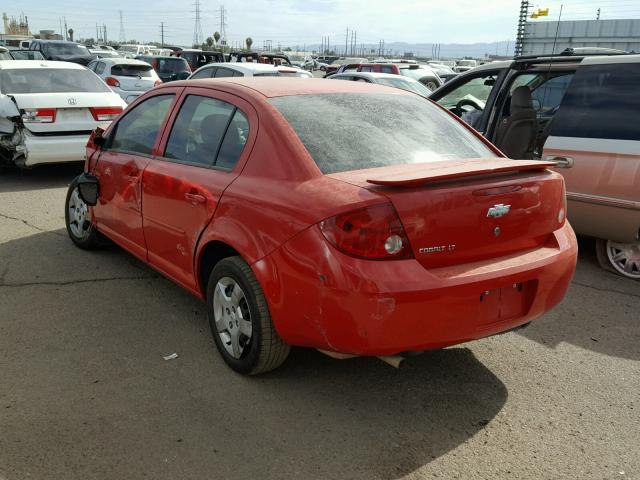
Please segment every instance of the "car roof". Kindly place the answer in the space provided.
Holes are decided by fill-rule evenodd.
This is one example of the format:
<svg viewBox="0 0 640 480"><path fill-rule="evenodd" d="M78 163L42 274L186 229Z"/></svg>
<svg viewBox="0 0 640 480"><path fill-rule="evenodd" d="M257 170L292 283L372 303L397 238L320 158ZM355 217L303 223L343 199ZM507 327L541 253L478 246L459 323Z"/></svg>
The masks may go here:
<svg viewBox="0 0 640 480"><path fill-rule="evenodd" d="M622 55L604 56L600 56L586 57L582 60L581 65L613 64L640 63L640 55L636 54L637 55Z"/></svg>
<svg viewBox="0 0 640 480"><path fill-rule="evenodd" d="M215 67L236 68L237 70L254 72L259 71L272 71L276 70L276 66L269 64L265 64L250 62L216 62L210 63L199 68L203 69Z"/></svg>
<svg viewBox="0 0 640 480"><path fill-rule="evenodd" d="M76 70L85 70L84 66L75 63L59 61L37 60L6 60L4 61L0 61L0 69L30 69L53 68Z"/></svg>
<svg viewBox="0 0 640 480"><path fill-rule="evenodd" d="M376 84L372 84L360 82L334 82L319 78L281 77L229 77L225 78L188 80L171 82L165 86L155 87L158 89L176 87L204 87L214 88L241 95L260 96L270 98L274 97L321 94L342 93L369 93L412 94L403 90Z"/></svg>
<svg viewBox="0 0 640 480"><path fill-rule="evenodd" d="M335 78L348 77L358 76L358 77L375 79L386 78L397 80L412 82L419 82L413 78L395 74L372 72L343 72L345 73L335 74L330 77L331 79Z"/></svg>

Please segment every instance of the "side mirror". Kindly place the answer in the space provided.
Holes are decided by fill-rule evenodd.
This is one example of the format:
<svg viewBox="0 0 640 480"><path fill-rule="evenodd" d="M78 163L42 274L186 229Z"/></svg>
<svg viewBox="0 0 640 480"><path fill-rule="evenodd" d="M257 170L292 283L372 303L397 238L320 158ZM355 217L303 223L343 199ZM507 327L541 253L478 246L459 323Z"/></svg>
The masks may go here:
<svg viewBox="0 0 640 480"><path fill-rule="evenodd" d="M537 111L541 111L542 109L542 105L539 99L532 99L532 105L534 110Z"/></svg>
<svg viewBox="0 0 640 480"><path fill-rule="evenodd" d="M487 86L494 86L495 84L495 79L492 77L490 77L484 80L484 85Z"/></svg>
<svg viewBox="0 0 640 480"><path fill-rule="evenodd" d="M100 127L96 127L91 134L88 141L88 147L92 147L90 146L101 148L106 144L106 140L104 136L104 129Z"/></svg>
<svg viewBox="0 0 640 480"><path fill-rule="evenodd" d="M99 183L98 178L94 176L87 173L83 173L78 179L78 190L80 198L89 206L96 206L99 193Z"/></svg>

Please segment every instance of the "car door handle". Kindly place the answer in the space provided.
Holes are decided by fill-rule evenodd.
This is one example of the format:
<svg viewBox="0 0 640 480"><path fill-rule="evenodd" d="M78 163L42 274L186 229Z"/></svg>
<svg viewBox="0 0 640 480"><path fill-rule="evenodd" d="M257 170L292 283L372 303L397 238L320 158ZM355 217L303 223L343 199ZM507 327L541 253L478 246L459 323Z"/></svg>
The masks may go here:
<svg viewBox="0 0 640 480"><path fill-rule="evenodd" d="M570 157L548 156L545 160L550 162L554 162L555 163L557 168L570 168L572 167L574 163L574 159Z"/></svg>
<svg viewBox="0 0 640 480"><path fill-rule="evenodd" d="M206 197L202 195L193 193L185 193L185 199L186 199L194 205L206 203Z"/></svg>

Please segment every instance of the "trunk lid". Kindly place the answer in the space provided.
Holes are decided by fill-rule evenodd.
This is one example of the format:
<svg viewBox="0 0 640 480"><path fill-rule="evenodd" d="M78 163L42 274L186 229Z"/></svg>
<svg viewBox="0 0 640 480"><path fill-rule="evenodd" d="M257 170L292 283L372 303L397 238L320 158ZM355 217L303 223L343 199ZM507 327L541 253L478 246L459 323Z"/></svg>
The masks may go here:
<svg viewBox="0 0 640 480"><path fill-rule="evenodd" d="M93 92L80 92L76 93L47 93L25 94L11 94L20 109L56 109L56 117L54 123L25 123L27 130L36 133L72 132L87 132L93 130L96 126L108 124L110 122L97 122L88 108L93 107L122 107L122 101L118 95L112 92L99 93Z"/></svg>
<svg viewBox="0 0 640 480"><path fill-rule="evenodd" d="M477 261L538 247L546 243L552 232L559 228L558 213L564 206L564 185L561 176L545 169L553 164L536 161L517 161L500 158L489 158L394 166L332 174L331 177L372 190L387 197L393 204L404 226L415 257L425 268L434 268Z"/></svg>

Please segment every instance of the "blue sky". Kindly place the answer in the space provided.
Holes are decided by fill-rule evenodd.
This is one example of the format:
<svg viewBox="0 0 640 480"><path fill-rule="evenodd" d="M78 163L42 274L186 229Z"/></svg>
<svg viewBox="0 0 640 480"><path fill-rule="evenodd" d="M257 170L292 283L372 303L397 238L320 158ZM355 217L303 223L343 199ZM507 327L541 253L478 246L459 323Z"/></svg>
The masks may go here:
<svg viewBox="0 0 640 480"><path fill-rule="evenodd" d="M254 46L261 46L264 40L271 39L274 47L278 44L301 47L305 44L318 44L323 36L329 36L331 44L338 43L344 47L346 27L358 31L357 43L377 43L381 38L387 42L402 41L413 43L469 43L514 40L520 1L516 0L305 0L238 0L224 2L227 13L227 35L229 43L243 41L248 35L254 39ZM32 30L49 29L59 30L59 18L66 17L68 27L75 29L76 37L95 37L96 23L106 24L109 38L115 40L119 37L119 10L123 11L126 38L142 41L160 41L160 23L165 22L165 43L185 45L191 44L194 31L194 0L111 0L107 2L68 0L3 0L1 9L10 16L17 16L22 12L28 16ZM557 16L560 3L565 3L565 17L576 19L592 18L598 5L603 7L603 18L624 16L626 12L640 17L640 2L636 0L551 0L540 3L539 7L551 7L551 13ZM201 25L205 37L219 29L218 10L222 2L215 0L201 0Z"/></svg>

